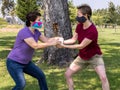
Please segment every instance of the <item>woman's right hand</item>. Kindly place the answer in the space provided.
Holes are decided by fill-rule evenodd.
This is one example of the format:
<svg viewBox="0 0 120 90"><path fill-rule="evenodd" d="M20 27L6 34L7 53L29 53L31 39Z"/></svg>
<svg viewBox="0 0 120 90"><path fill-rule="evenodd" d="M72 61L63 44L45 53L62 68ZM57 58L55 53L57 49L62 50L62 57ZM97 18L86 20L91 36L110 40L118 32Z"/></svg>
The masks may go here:
<svg viewBox="0 0 120 90"><path fill-rule="evenodd" d="M55 38L51 38L53 39L49 39L48 42L49 44L53 45L57 45L59 43L59 39Z"/></svg>

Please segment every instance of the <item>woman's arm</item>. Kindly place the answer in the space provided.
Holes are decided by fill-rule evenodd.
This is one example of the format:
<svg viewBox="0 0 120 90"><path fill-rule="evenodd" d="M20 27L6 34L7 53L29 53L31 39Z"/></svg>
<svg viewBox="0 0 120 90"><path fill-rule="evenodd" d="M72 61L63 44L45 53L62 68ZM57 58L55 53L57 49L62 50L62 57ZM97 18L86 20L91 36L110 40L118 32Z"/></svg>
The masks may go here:
<svg viewBox="0 0 120 90"><path fill-rule="evenodd" d="M66 48L75 49L83 49L84 48L92 42L93 41L87 38L85 38L80 44L68 45L64 45L63 43L62 47Z"/></svg>
<svg viewBox="0 0 120 90"><path fill-rule="evenodd" d="M56 40L49 42L51 43L47 42L47 41L46 39L45 43L41 43L39 44L31 37L29 38L23 40L28 44L28 45L34 49L38 49L43 48L50 46L56 45L58 41Z"/></svg>
<svg viewBox="0 0 120 90"><path fill-rule="evenodd" d="M49 38L45 37L44 35L40 35L39 40L42 42L47 42Z"/></svg>
<svg viewBox="0 0 120 90"><path fill-rule="evenodd" d="M67 40L63 40L65 41L62 43L67 44L71 44L75 43L78 37L78 34L75 32L72 38Z"/></svg>
<svg viewBox="0 0 120 90"><path fill-rule="evenodd" d="M43 35L42 34L39 38L40 41L47 43L47 42L50 43L54 41L55 40L57 40L61 37L57 37L49 38Z"/></svg>

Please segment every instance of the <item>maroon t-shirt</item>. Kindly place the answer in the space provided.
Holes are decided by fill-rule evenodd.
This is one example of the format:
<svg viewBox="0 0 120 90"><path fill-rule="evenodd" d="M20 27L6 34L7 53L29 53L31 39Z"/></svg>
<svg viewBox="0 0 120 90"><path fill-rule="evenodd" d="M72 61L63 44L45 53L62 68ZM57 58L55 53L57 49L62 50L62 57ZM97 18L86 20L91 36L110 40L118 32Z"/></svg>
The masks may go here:
<svg viewBox="0 0 120 90"><path fill-rule="evenodd" d="M78 39L79 45L81 43L84 38L88 38L89 39L93 41L87 46L79 51L79 55L82 59L87 60L88 60L93 56L96 54L101 55L102 53L98 44L97 43L98 37L98 33L96 28L94 24L92 22L91 27L90 25L87 29L83 29L83 24L78 24L76 28L76 32L78 35Z"/></svg>

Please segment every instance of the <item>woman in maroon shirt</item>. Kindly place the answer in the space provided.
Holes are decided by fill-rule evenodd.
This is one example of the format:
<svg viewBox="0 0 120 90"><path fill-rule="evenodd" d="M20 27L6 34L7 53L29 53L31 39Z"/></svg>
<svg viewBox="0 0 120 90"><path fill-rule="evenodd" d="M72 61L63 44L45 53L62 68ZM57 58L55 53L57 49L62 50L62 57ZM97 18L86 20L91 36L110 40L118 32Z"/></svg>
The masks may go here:
<svg viewBox="0 0 120 90"><path fill-rule="evenodd" d="M84 5L79 6L78 9L76 20L79 22L76 28L76 30L72 38L67 40L66 39L63 43L65 44L61 44L62 47L67 48L75 49L79 49L79 53L77 57L71 64L65 73L65 75L69 89L70 90L74 90L74 86L72 78L72 75L75 74L75 73L89 65L92 65L95 70L97 73L102 83L102 90L110 90L109 85L109 84L106 74L104 62L102 57L102 53L98 44L97 45L98 38L98 34L97 30L95 26L90 20L91 14L92 16L92 11L89 5L84 4ZM72 44L76 42L77 39L79 43L77 44L72 45L68 45L68 44Z"/></svg>

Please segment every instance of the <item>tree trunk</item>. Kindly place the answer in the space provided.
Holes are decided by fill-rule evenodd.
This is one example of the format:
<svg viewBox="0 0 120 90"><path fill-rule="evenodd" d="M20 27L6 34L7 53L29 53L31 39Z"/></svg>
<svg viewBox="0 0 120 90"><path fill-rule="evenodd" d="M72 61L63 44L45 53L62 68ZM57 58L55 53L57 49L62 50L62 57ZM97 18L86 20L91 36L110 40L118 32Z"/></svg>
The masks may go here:
<svg viewBox="0 0 120 90"><path fill-rule="evenodd" d="M68 39L72 37L72 32L71 25L69 17L68 9L68 5L67 0L43 0L44 16L44 32L45 36L50 38L51 37L60 36L64 38L64 39ZM58 65L65 65L72 60L73 60L73 58L72 51L74 50L68 49L61 49L54 46L50 47L49 47L45 49L44 50L44 60L46 60L49 64Z"/></svg>

